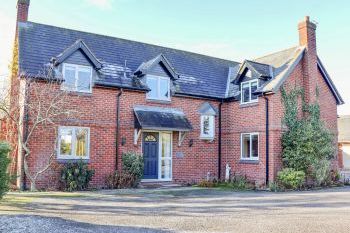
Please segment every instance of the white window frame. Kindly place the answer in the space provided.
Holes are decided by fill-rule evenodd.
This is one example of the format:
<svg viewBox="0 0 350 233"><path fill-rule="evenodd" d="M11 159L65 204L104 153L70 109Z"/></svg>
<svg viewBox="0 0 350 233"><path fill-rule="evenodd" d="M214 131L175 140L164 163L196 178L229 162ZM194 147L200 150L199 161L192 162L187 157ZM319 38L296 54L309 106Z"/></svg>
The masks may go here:
<svg viewBox="0 0 350 233"><path fill-rule="evenodd" d="M259 133L257 132L253 132L255 133L241 133L241 160L259 160L260 154L260 152L259 147L260 149ZM252 137L256 135L258 136L258 157L253 157L252 154L252 143L250 143L250 154L248 158L244 157L243 156L243 135L249 135L250 137L250 142L252 141Z"/></svg>
<svg viewBox="0 0 350 233"><path fill-rule="evenodd" d="M78 64L63 63L63 67L62 72L64 80L65 80L65 76L66 66L74 67L75 69L75 86L73 87L74 88L65 86L65 85L64 81L61 86L61 89L64 90L77 92L88 93L92 93L92 68L91 66L77 65ZM87 67L90 71L90 89L85 91L86 90L78 90L78 83L77 85L78 79L78 73L81 68L82 70L82 68L86 69Z"/></svg>
<svg viewBox="0 0 350 233"><path fill-rule="evenodd" d="M246 82L241 82L240 91L241 89L241 99L240 103L242 104L246 104L258 102L258 96L256 99L252 100L252 97L251 99L253 93L252 93L251 89L252 85L252 83L257 82L257 88L259 88L259 83L258 79L252 79L254 80L244 81ZM249 100L248 102L244 102L243 95L243 85L248 83L249 85Z"/></svg>
<svg viewBox="0 0 350 233"><path fill-rule="evenodd" d="M58 139L57 158L59 159L66 160L70 160L70 159L74 160L79 159L88 160L90 157L90 128L88 127L67 126L66 126L59 126L58 129ZM75 143L76 137L76 130L78 129L86 129L87 131L87 156L84 157L78 156L75 155L75 147L76 141ZM61 130L63 130L64 129L69 129L73 130L72 139L72 146L71 151L72 149L72 155L61 155L61 150L60 152L61 144Z"/></svg>
<svg viewBox="0 0 350 233"><path fill-rule="evenodd" d="M214 139L215 135L215 116L213 115L201 115L200 126L200 138L203 139ZM204 119L205 117L209 117L209 134L207 135L203 133L204 127Z"/></svg>
<svg viewBox="0 0 350 233"><path fill-rule="evenodd" d="M169 101L171 101L170 90L170 79L171 78L167 77L152 75L147 75L146 78L146 82L147 84L147 79L151 78L152 79L156 79L157 81L157 96L158 97L154 98L149 97L148 93L146 93L146 98L149 100ZM168 98L161 98L160 95L160 80L167 80L168 82Z"/></svg>

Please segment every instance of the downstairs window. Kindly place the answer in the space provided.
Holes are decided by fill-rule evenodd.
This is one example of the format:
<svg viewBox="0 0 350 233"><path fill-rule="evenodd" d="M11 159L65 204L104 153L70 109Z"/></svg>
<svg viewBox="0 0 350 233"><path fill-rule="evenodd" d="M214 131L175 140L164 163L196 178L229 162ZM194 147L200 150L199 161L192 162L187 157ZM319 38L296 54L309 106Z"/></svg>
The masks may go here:
<svg viewBox="0 0 350 233"><path fill-rule="evenodd" d="M58 132L58 159L89 159L90 129L85 127L80 127L60 126Z"/></svg>

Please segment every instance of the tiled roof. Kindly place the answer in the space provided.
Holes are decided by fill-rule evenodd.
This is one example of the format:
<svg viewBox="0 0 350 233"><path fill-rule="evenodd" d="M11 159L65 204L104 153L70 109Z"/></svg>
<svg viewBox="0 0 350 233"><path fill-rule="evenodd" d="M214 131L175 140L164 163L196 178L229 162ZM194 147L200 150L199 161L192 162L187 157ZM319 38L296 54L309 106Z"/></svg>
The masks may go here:
<svg viewBox="0 0 350 233"><path fill-rule="evenodd" d="M20 72L35 76L48 66L52 58L58 59L64 57L68 52L81 47L87 52L88 57L98 65L102 63L102 68L98 67L99 78L94 82L98 85L121 87L136 89L149 90L145 84L139 79L135 78L135 74L144 72L158 60L164 62L173 75L177 86L175 94L187 95L222 99L223 98L239 98L240 94L239 83L237 79L240 70L246 66L254 70L260 77L267 78L256 92L277 92L282 84L302 58L304 54L305 47L294 47L252 60L246 60L241 64L237 62L222 59L175 49L107 36L30 22L19 23L19 64ZM318 65L338 104L343 104L342 99L320 61L318 61Z"/></svg>
<svg viewBox="0 0 350 233"><path fill-rule="evenodd" d="M219 98L224 98L226 90L229 67L237 65L239 63L226 60L198 54L154 45L117 38L73 30L29 22L19 24L19 56L20 72L25 72L29 75L37 75L44 65L49 63L51 58L57 56L72 45L78 40L82 40L101 63L108 64L100 71L104 71L103 80L99 80L100 83L109 84L117 86L123 83L126 85L132 85L132 81L130 76L124 76L124 72L118 72L118 70L123 69L126 62L126 69L130 70L130 74L136 71L141 64L155 58L162 53L179 74L179 88L178 93Z"/></svg>

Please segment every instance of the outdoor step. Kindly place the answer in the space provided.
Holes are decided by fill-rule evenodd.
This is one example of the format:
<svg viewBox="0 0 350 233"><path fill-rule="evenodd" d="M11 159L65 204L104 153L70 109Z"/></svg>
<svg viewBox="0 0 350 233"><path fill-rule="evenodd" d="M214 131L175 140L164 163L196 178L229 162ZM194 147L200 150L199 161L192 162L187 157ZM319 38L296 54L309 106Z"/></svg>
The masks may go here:
<svg viewBox="0 0 350 233"><path fill-rule="evenodd" d="M181 187L181 185L171 182L141 182L139 186L141 188L168 188Z"/></svg>

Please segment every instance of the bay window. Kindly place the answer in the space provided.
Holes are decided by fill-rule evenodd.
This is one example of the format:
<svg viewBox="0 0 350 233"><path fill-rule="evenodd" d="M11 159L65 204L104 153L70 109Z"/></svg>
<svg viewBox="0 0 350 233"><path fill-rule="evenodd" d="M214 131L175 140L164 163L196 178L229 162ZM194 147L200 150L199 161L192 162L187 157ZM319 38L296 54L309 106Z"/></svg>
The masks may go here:
<svg viewBox="0 0 350 233"><path fill-rule="evenodd" d="M201 118L201 131L200 138L205 139L213 139L215 134L215 117L211 115L202 115Z"/></svg>

